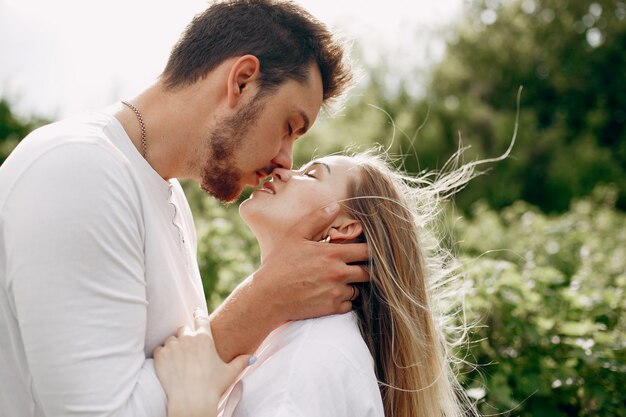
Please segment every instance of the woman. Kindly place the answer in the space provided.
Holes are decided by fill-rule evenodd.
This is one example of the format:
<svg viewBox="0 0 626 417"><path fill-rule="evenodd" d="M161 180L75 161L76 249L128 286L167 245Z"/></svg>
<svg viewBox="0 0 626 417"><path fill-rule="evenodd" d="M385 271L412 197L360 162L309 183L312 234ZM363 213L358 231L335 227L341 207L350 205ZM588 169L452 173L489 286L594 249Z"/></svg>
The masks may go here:
<svg viewBox="0 0 626 417"><path fill-rule="evenodd" d="M446 256L429 234L431 221L437 213L440 200L466 183L473 176L472 163L433 179L407 177L390 168L383 160L370 154L360 154L355 156L332 156L313 161L298 171L275 169L272 179L240 206L240 214L258 239L262 256L280 248L284 236L312 210L337 202L341 205L341 215L315 240L334 243L366 241L369 249L371 282L354 289L354 311L346 314L285 324L271 334L257 351L258 362L246 370L222 404L223 416L403 416L458 416L473 412L450 368L451 358L444 331L446 316L439 307L444 304L445 278L450 278L450 256Z"/></svg>

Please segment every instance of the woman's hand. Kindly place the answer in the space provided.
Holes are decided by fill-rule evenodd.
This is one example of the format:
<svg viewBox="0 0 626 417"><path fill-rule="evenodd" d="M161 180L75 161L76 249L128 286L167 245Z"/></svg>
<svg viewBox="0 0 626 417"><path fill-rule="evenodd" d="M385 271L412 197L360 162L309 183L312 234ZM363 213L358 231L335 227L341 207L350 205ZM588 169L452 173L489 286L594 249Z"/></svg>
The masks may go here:
<svg viewBox="0 0 626 417"><path fill-rule="evenodd" d="M224 363L217 353L211 331L209 319L206 315L194 313L194 331L186 326L179 329L177 336L172 336L167 339L163 347L157 347L154 351L154 361L157 374L166 393L168 400L168 417L216 417L218 402L224 392L235 380L250 361L250 355L241 355L229 363Z"/></svg>

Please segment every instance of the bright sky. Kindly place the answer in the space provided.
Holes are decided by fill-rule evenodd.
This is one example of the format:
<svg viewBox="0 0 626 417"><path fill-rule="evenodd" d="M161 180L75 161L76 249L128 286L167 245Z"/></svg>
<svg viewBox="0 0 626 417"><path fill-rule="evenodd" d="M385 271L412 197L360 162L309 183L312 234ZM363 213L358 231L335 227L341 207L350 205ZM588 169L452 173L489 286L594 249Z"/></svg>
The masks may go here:
<svg viewBox="0 0 626 417"><path fill-rule="evenodd" d="M207 1L189 0L168 1L160 0L0 0L0 97L8 97L20 114L58 118L87 109L105 106L121 98L134 95L153 82L162 70L170 50L180 33L195 14L206 7ZM361 65L375 63L385 55L394 74L415 79L412 93L419 94L420 78L407 70L423 69L443 53L442 40L435 31L459 16L462 0L299 0L301 4L314 15L348 38L366 47Z"/></svg>

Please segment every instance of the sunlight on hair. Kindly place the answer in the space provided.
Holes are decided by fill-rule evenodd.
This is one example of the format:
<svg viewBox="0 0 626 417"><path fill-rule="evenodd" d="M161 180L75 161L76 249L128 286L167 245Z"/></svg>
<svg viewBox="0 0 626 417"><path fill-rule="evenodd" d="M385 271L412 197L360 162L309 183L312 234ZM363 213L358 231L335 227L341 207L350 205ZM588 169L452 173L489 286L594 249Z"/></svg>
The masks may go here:
<svg viewBox="0 0 626 417"><path fill-rule="evenodd" d="M508 148L501 156L463 163L462 156L469 147L460 146L439 171L425 171L415 176L392 167L399 160L390 155L397 129L387 112L394 131L388 147L379 146L364 152L343 153L355 161L357 173L350 184L349 197L340 202L346 212L359 221L363 228L363 240L367 242L370 253L369 265L371 285L362 287L356 307L363 336L374 358L386 415L401 416L446 416L477 415L475 403L463 390L456 377L460 365L476 368L466 357L456 357L457 350L469 344L469 332L476 323L468 323L465 311L464 267L451 250L442 243L443 205L475 177L484 173L476 170L479 166L504 160L511 154L518 133L521 86L517 95L517 111L514 130Z"/></svg>

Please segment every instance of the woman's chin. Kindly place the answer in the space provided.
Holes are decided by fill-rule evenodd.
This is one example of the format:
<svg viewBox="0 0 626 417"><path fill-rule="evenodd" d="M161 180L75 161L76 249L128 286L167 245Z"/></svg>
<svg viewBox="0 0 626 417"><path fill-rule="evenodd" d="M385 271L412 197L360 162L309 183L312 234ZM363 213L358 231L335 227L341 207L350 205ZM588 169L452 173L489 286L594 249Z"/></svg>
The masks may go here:
<svg viewBox="0 0 626 417"><path fill-rule="evenodd" d="M245 223L250 227L253 222L255 217L257 217L254 207L254 202L250 197L241 203L239 207L239 212L240 216Z"/></svg>
<svg viewBox="0 0 626 417"><path fill-rule="evenodd" d="M258 241L261 241L261 238L266 236L271 233L268 230L267 220L263 213L253 207L254 204L249 200L245 200L239 207L239 213L241 218L251 231Z"/></svg>

